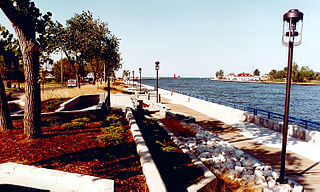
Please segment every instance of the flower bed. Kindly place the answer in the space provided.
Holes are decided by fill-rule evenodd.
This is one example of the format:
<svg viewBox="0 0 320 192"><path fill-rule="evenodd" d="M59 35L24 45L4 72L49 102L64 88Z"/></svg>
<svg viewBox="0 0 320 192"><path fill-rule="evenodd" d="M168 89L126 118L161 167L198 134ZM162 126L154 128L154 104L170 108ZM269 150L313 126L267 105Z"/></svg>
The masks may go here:
<svg viewBox="0 0 320 192"><path fill-rule="evenodd" d="M154 121L140 116L135 115L136 117L137 123L153 158L157 166L163 180L166 186L168 191L185 191L188 186L197 182L203 177L203 171L195 166L193 164L187 155L182 152L174 143L165 131Z"/></svg>
<svg viewBox="0 0 320 192"><path fill-rule="evenodd" d="M116 191L148 191L144 176L142 173L138 155L135 150L135 144L123 116L120 112L112 112L111 115L115 114L120 117L121 125L122 129L119 133L121 138L121 142L117 144L101 142L97 137L105 133L102 129L106 127L106 120L108 116L103 118L92 115L86 115L86 117L81 115L73 116L43 118L42 127L43 134L41 138L32 140L28 140L23 133L23 124L22 120L14 120L14 129L0 133L0 163L12 162L41 167L60 170L68 172L77 173L112 179L115 181L115 187ZM77 126L61 126L71 122L76 122Z"/></svg>

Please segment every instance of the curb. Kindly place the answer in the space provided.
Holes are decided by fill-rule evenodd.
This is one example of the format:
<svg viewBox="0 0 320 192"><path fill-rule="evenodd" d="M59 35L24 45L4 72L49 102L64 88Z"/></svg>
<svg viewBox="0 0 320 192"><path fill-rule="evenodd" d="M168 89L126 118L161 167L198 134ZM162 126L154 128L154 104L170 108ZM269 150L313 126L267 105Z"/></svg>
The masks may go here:
<svg viewBox="0 0 320 192"><path fill-rule="evenodd" d="M146 182L148 186L150 192L168 192L155 163L143 138L142 134L140 130L132 113L132 109L131 108L127 108L125 109L126 119L128 120L130 127L131 132L133 137L136 144L136 148L138 155L139 155L143 173L146 179Z"/></svg>

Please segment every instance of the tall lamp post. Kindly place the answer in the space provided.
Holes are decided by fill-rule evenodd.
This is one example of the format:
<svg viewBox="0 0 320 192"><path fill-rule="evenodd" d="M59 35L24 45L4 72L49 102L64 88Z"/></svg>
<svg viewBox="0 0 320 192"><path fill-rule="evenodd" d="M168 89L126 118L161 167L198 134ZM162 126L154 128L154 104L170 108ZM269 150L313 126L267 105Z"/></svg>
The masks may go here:
<svg viewBox="0 0 320 192"><path fill-rule="evenodd" d="M141 78L142 68L139 68L140 80L140 93L141 91Z"/></svg>
<svg viewBox="0 0 320 192"><path fill-rule="evenodd" d="M134 86L134 71L132 71L133 73L133 88Z"/></svg>
<svg viewBox="0 0 320 192"><path fill-rule="evenodd" d="M160 62L158 61L155 62L156 77L156 102L158 103L159 102L158 87L158 78L159 80L158 76L159 66Z"/></svg>
<svg viewBox="0 0 320 192"><path fill-rule="evenodd" d="M281 162L281 166L279 182L282 183L286 183L285 176L285 161L286 151L287 139L288 121L289 111L290 95L291 81L292 67L293 47L301 44L302 37L303 19L303 13L296 9L292 9L283 15L283 24L282 45L289 47L288 56L288 63L287 72L286 87L285 108L284 117L283 138L282 145Z"/></svg>
<svg viewBox="0 0 320 192"><path fill-rule="evenodd" d="M128 81L128 85L130 85L130 80L131 76L130 75L130 70L128 73L129 77Z"/></svg>

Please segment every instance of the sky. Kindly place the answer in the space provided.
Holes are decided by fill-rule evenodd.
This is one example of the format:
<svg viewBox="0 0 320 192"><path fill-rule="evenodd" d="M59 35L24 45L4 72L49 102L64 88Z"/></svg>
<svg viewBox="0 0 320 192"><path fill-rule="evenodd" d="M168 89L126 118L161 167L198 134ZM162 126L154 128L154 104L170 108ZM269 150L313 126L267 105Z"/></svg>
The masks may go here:
<svg viewBox="0 0 320 192"><path fill-rule="evenodd" d="M317 58L320 52L317 47L320 43L320 0L314 0L223 0L157 0L66 0L35 0L36 5L43 13L50 11L53 15L53 20L57 20L63 24L75 14L85 10L91 11L95 17L107 22L112 33L120 39L120 50L122 58L122 67L117 74L121 75L124 69L134 71L138 75L138 68L142 67L142 76L155 76L154 61L160 61L160 76L172 76L176 74L182 77L213 77L218 70L222 69L226 75L231 72L237 73L246 72L253 73L254 69L259 69L263 75L273 69L280 70L287 66L288 48L281 44L283 14L292 9L298 9L304 13L302 44L294 48L294 60L300 66L308 66L315 71L320 72L320 62ZM10 23L0 10L0 23L10 29ZM55 60L61 56L54 56Z"/></svg>

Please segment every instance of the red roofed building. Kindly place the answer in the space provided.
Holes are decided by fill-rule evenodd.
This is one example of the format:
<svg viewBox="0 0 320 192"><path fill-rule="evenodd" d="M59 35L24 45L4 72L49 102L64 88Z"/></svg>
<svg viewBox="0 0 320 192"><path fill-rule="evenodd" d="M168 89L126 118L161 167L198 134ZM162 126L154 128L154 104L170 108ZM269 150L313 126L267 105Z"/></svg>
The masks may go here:
<svg viewBox="0 0 320 192"><path fill-rule="evenodd" d="M227 80L234 81L238 80L237 79L235 74L233 73L229 73L227 76Z"/></svg>
<svg viewBox="0 0 320 192"><path fill-rule="evenodd" d="M236 77L238 81L253 81L254 80L254 76L248 73L241 73L236 76Z"/></svg>

